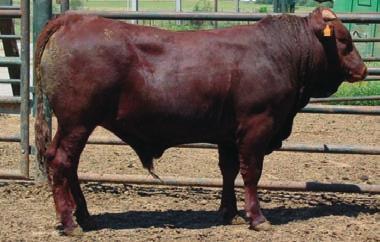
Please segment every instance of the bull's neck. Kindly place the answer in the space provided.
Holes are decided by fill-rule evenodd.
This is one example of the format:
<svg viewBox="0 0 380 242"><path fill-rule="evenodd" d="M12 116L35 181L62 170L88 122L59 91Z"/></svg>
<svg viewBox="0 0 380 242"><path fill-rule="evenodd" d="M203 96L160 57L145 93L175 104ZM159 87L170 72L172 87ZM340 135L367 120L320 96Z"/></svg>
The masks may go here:
<svg viewBox="0 0 380 242"><path fill-rule="evenodd" d="M326 68L325 65L321 65L324 61L325 56L323 47L319 40L314 33L309 25L308 19L285 15L278 18L273 18L272 26L266 23L263 23L263 30L268 38L266 39L271 39L271 45L273 59L285 61L286 59L286 63L281 62L281 68L287 67L291 73L287 73L292 76L295 85L299 87L305 86L313 79L320 77L324 73ZM286 34L286 37L281 36Z"/></svg>
<svg viewBox="0 0 380 242"><path fill-rule="evenodd" d="M298 57L299 59L298 79L297 82L299 93L298 101L298 105L297 105L299 109L305 106L308 102L311 96L311 92L314 85L317 81L327 78L328 69L327 66L327 58L322 44L315 34L310 26L308 26L308 21L305 21L305 34L302 40L298 42L298 48L301 50Z"/></svg>

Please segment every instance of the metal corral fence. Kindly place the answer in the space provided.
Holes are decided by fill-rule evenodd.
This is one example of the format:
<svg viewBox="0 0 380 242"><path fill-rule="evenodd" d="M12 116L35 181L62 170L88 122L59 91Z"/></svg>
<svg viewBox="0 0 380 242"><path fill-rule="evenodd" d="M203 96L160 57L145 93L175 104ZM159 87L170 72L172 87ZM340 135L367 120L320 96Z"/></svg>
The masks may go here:
<svg viewBox="0 0 380 242"><path fill-rule="evenodd" d="M0 83L10 83L14 89L20 89L15 93L21 95L18 97L0 97L0 111L3 113L13 113L16 109L20 114L20 136L18 142L20 142L20 155L19 170L12 172L28 179L29 175L29 156L30 152L29 137L29 122L30 104L29 97L30 93L29 88L30 79L29 72L30 62L29 58L30 50L30 4L29 0L21 0L21 4L17 7L11 6L0 6L0 20L4 25L4 21L8 20L8 23L12 23L11 19L21 18L21 35L9 34L2 33L0 37L3 41L4 50L6 53L6 44L4 40L6 40L17 49L17 40L20 38L21 52L19 57L0 57L0 67L8 67L9 72L11 79L0 79ZM14 71L16 66L19 67L21 64L21 70L16 79L13 79L12 70Z"/></svg>
<svg viewBox="0 0 380 242"><path fill-rule="evenodd" d="M0 18L16 18L21 17L22 32L21 37L22 46L21 61L17 59L0 59L0 65L21 64L22 69L21 81L22 97L10 97L0 99L0 107L2 111L7 110L2 107L7 107L10 114L20 110L21 120L21 136L7 137L0 135L0 142L21 142L21 148L20 171L10 171L0 170L0 179L29 179L29 118L29 58L29 4L28 0L21 0L21 9L14 7L0 8ZM194 20L257 21L266 16L266 14L207 13L145 12L110 12L88 11L74 11L83 14L94 14L115 19L187 20ZM183 178L163 177L159 180L140 176L114 175L85 173L79 175L81 181L91 181L121 183L146 184L185 186L221 187L222 183L220 179L193 178ZM270 190L315 191L356 192L380 193L380 185L340 184L327 184L315 182L261 182L258 187ZM351 154L374 155L380 155L380 147L366 146L326 145L327 144L317 145L293 144L286 143L278 151L308 152L317 153ZM309 104L300 112L311 113L373 115L380 115L380 106L355 106L321 105ZM51 0L34 0L33 24L34 28L33 35L35 39L45 23L52 17L52 5ZM367 13L359 14L337 14L343 22L358 23L380 23L380 14ZM311 103L319 102L370 100L380 100L380 96L369 96L365 97L353 97L312 99ZM115 145L126 145L122 141L115 139L89 139L88 144ZM380 68L369 68L369 75L366 81L380 81ZM215 149L217 145L200 143L202 144L190 144L178 146L185 148L198 148ZM378 38L355 39L354 42L380 42ZM69 0L61 0L61 11L69 10ZM20 80L2 80L3 83L15 83ZM365 58L366 61L379 61L377 57ZM0 38L19 38L16 36L8 36L0 35ZM236 181L237 186L243 186L242 181ZM304 17L307 14L296 14ZM46 120L52 120L47 115ZM21 102L21 108L18 108Z"/></svg>

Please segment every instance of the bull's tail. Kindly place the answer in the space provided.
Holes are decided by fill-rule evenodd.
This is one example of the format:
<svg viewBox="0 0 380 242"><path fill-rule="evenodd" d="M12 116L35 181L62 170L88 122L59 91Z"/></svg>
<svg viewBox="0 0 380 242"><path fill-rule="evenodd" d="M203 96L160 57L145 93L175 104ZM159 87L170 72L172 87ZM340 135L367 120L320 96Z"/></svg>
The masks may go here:
<svg viewBox="0 0 380 242"><path fill-rule="evenodd" d="M37 151L37 159L39 163L40 169L41 170L46 171L46 160L45 156L47 148L48 145L51 139L51 136L47 120L45 120L44 99L41 85L36 83L36 109L35 132L35 143Z"/></svg>
<svg viewBox="0 0 380 242"><path fill-rule="evenodd" d="M35 129L35 143L37 151L37 159L39 163L41 171L46 171L46 151L51 139L51 134L47 120L45 118L45 114L46 112L44 102L44 91L42 83L41 67L40 66L41 60L45 47L48 42L50 37L63 25L63 21L58 18L49 22L40 34L37 41L36 47L34 64L35 78L36 78L35 83L36 112Z"/></svg>

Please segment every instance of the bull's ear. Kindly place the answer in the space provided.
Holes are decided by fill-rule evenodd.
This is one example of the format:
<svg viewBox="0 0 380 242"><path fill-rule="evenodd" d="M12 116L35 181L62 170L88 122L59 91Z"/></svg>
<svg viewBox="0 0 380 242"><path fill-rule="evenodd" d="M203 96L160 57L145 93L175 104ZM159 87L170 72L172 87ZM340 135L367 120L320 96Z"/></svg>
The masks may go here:
<svg viewBox="0 0 380 242"><path fill-rule="evenodd" d="M319 38L329 38L333 36L334 35L334 31L333 26L330 22L335 20L338 18L337 17L333 11L327 8L320 7L320 8L315 9L309 16L310 23L311 27L315 33Z"/></svg>
<svg viewBox="0 0 380 242"><path fill-rule="evenodd" d="M337 18L336 14L331 11L332 10L325 8L327 9L322 9L321 12L322 17L325 22L330 21L336 20Z"/></svg>

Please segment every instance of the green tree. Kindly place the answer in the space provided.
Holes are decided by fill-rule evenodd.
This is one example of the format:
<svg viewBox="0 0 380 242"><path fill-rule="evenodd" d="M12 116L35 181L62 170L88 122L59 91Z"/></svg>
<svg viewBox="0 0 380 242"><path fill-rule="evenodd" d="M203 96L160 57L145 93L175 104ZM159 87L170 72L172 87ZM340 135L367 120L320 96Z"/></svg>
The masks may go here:
<svg viewBox="0 0 380 242"><path fill-rule="evenodd" d="M83 1L81 0L71 0L70 3L70 9L77 10L82 8L83 6Z"/></svg>

